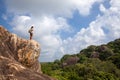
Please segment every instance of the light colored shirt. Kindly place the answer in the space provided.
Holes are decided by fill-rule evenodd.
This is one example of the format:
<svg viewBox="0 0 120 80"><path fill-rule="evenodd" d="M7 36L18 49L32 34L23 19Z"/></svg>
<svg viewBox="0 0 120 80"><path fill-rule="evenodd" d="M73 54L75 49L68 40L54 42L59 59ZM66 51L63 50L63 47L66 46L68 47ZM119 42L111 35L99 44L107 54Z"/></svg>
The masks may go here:
<svg viewBox="0 0 120 80"><path fill-rule="evenodd" d="M33 33L33 28L30 28L29 33Z"/></svg>

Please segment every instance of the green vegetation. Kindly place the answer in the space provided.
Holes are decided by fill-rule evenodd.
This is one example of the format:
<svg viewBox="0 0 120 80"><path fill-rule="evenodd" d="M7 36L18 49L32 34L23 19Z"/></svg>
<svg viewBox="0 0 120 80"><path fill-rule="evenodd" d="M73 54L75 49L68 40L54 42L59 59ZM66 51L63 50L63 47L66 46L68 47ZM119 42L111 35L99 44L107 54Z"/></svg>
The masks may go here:
<svg viewBox="0 0 120 80"><path fill-rule="evenodd" d="M61 58L61 60L55 60L54 62L44 63L41 64L43 73L44 73L57 79L58 80L120 80L120 39L117 39L117 40L110 42L109 43L105 45L97 46L92 45L87 47L87 48L80 51L80 53L72 55L66 55Z"/></svg>

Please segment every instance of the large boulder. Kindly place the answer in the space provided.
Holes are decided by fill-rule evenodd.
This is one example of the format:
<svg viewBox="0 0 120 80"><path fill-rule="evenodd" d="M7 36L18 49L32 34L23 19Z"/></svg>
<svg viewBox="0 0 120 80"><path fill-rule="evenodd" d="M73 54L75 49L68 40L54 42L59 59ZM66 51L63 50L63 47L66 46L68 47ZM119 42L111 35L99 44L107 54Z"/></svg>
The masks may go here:
<svg viewBox="0 0 120 80"><path fill-rule="evenodd" d="M6 30L4 27L0 26L0 80L54 80L54 79L44 74L42 74L40 63L39 64L38 58L40 55L40 47L39 43L34 40L29 40L23 39L19 37L15 34L13 34Z"/></svg>

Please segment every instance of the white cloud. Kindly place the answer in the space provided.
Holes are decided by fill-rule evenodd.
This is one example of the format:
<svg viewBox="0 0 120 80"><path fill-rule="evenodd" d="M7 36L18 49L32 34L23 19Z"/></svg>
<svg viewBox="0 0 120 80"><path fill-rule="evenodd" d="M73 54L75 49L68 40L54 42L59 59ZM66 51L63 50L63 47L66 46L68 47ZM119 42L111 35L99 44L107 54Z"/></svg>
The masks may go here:
<svg viewBox="0 0 120 80"><path fill-rule="evenodd" d="M96 3L100 3L104 1L105 0L72 0L72 3L73 1L75 8L76 6L76 10L77 8L80 14L85 16L90 14L90 10L91 10L93 5Z"/></svg>
<svg viewBox="0 0 120 80"><path fill-rule="evenodd" d="M109 9L105 9L103 5L101 3L100 8L100 10L105 13L101 16L99 15L96 20L91 22L87 28L83 28L75 35L74 36L74 37L66 39L65 41L64 39L64 43L65 49L61 49L65 51L64 52L68 53L72 53L72 54L76 52L76 53L80 51L80 49L84 48L90 45L96 45L104 43L106 43L117 38L120 38L120 6L117 4L120 3L120 1L118 0L111 0L111 7Z"/></svg>
<svg viewBox="0 0 120 80"><path fill-rule="evenodd" d="M89 15L90 13L90 9L92 8L93 4L98 3L100 3L104 0L58 0L60 1L56 0L20 0L18 1L14 0L6 0L7 10L9 12L15 12L15 14L30 14L30 15L38 17L42 15L61 15L67 17L71 17L74 10L78 10L81 15Z"/></svg>
<svg viewBox="0 0 120 80"><path fill-rule="evenodd" d="M106 9L102 3L100 6L100 11L104 13L105 11L106 13Z"/></svg>
<svg viewBox="0 0 120 80"><path fill-rule="evenodd" d="M11 26L12 24L12 31L20 35L24 35L24 38L26 38L28 34L27 34L26 30L28 29L29 23L31 19L29 16L15 16L10 24Z"/></svg>
<svg viewBox="0 0 120 80"><path fill-rule="evenodd" d="M86 47L89 45L97 45L103 43L105 43L116 38L119 38L120 36L120 26L119 28L120 22L120 0L111 0L110 3L111 7L108 9L106 9L104 5L102 3L105 0L58 0L60 1L54 0L18 0L20 1L12 0L6 0L7 8L8 12L10 12L14 15L13 20L12 22L11 20L11 24L13 27L12 31L16 33L19 35L28 39L30 37L29 36L28 32L27 32L31 25L33 25L35 26L34 31L34 39L40 42L42 50L40 60L43 61L52 61L57 58L59 58L65 54L68 53L72 54L75 53L79 52L81 49ZM63 31L68 31L69 33L71 26L67 23L66 18L67 17L71 17L74 12L74 10L78 10L80 14L85 16L90 14L92 7L95 3L101 3L100 8L100 11L104 13L103 15L96 18L96 20L92 21L91 22L87 28L83 28L72 37L68 37L67 39L63 40L61 37L60 32Z"/></svg>
<svg viewBox="0 0 120 80"><path fill-rule="evenodd" d="M49 60L47 61L52 61L54 60L53 56L54 58L55 53L57 53L60 48L60 47L62 44L62 40L59 34L60 31L68 31L69 33L70 27L67 23L65 19L61 17L56 18L52 17L43 16L37 20L29 16L17 16L15 17L14 18L11 24L13 27L12 31L20 36L25 38L28 39L29 39L28 29L32 26L30 25L34 25L34 35L33 39L38 40L36 41L40 42L41 47L42 49L41 48L42 52L41 50L41 56L40 60L42 61L46 60L45 61ZM45 56L46 55L48 56Z"/></svg>
<svg viewBox="0 0 120 80"><path fill-rule="evenodd" d="M18 0L20 1L13 0L9 1L11 0L6 0L6 2L8 9L9 12L16 12L18 14L24 13L25 15L25 13L29 14L33 16L37 16L38 17L42 15L58 15L67 16L71 16L71 0L58 0L60 1L56 0Z"/></svg>
<svg viewBox="0 0 120 80"><path fill-rule="evenodd" d="M120 0L111 0L110 3L112 6L110 9L112 12L120 13L120 7L119 3L120 5Z"/></svg>
<svg viewBox="0 0 120 80"><path fill-rule="evenodd" d="M120 0L110 0L110 3L112 7L120 8L120 4L119 6L120 3Z"/></svg>
<svg viewBox="0 0 120 80"><path fill-rule="evenodd" d="M73 54L73 53L77 53L82 49L90 45L102 44L100 43L104 42L101 40L104 40L105 36L105 34L100 25L99 27L99 24L96 24L98 23L93 21L88 28L82 28L73 38L69 38L66 40L64 42L65 50L64 48L65 52Z"/></svg>

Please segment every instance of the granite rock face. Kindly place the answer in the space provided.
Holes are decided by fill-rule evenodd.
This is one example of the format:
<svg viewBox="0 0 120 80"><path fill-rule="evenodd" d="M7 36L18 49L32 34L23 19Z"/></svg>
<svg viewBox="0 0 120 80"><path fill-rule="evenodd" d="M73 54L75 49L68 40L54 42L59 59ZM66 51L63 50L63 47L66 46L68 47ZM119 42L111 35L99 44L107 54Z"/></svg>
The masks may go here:
<svg viewBox="0 0 120 80"><path fill-rule="evenodd" d="M6 30L4 27L0 26L0 80L56 80L44 74L42 74L40 63L39 64L38 58L40 55L40 47L39 43L34 40L29 40L23 39L19 37L15 34L13 34Z"/></svg>

